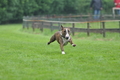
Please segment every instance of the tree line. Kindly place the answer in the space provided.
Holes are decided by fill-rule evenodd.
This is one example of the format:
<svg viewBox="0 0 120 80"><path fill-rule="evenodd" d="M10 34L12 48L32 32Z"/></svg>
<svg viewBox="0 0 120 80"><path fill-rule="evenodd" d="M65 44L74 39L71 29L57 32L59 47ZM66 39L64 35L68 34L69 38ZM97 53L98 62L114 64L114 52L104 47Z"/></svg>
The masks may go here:
<svg viewBox="0 0 120 80"><path fill-rule="evenodd" d="M13 23L22 21L23 16L29 16L46 15L52 15L54 14L59 15L64 14L62 15L73 14L86 14L91 13L90 6L90 4L91 0L0 0L0 23ZM114 6L113 4L113 0L102 0L103 2L103 9L102 13L105 14L110 14L113 12L111 11L113 6Z"/></svg>

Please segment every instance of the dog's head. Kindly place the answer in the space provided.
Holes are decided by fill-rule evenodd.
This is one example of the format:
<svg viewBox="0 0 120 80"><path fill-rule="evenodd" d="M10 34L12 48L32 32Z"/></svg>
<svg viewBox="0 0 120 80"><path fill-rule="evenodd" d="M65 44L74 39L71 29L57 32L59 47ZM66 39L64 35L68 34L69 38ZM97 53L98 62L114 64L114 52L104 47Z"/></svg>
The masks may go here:
<svg viewBox="0 0 120 80"><path fill-rule="evenodd" d="M62 36L63 37L68 40L70 39L70 28L64 28L61 24Z"/></svg>

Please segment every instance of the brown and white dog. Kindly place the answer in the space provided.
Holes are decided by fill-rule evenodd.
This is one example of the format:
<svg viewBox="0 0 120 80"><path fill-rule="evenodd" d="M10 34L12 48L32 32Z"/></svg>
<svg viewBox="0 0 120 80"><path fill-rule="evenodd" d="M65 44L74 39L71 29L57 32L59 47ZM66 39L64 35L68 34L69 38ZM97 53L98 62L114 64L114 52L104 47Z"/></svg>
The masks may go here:
<svg viewBox="0 0 120 80"><path fill-rule="evenodd" d="M62 54L65 54L63 46L67 45L68 42L70 42L70 44L74 47L77 45L73 44L72 39L70 36L70 29L68 28L64 28L61 24L61 31L56 32L50 39L51 40L47 43L49 46L50 43L55 41L56 39L57 41L60 45L60 48L62 52Z"/></svg>

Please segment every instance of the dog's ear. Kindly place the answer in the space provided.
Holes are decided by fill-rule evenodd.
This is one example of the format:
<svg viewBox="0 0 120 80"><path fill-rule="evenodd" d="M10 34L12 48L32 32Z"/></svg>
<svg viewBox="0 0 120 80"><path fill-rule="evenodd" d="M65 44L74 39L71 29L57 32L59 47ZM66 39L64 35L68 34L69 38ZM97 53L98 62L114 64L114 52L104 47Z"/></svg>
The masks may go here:
<svg viewBox="0 0 120 80"><path fill-rule="evenodd" d="M63 26L61 24L61 30L63 30Z"/></svg>

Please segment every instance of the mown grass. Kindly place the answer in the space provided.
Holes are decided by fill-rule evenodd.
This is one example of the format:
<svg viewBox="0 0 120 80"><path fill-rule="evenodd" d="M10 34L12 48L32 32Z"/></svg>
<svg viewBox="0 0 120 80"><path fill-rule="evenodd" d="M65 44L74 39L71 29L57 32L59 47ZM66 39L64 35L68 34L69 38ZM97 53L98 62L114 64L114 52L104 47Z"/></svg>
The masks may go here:
<svg viewBox="0 0 120 80"><path fill-rule="evenodd" d="M0 75L0 79L3 80L119 80L120 78L120 49L120 38L119 33L107 33L107 34L106 38L103 38L101 34L93 34L92 32L90 37L86 37L86 33L76 33L74 37L73 38L74 43L78 46L72 47L69 43L66 47L65 45L65 50L66 54L62 55L57 42L55 42L48 46L46 44L51 36L55 31L51 32L47 28L46 30L45 28L43 33L37 30L34 31L36 32L32 32L32 29L27 30L27 29L22 30L22 24L10 24L6 25L0 25Z"/></svg>

